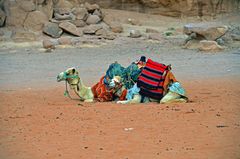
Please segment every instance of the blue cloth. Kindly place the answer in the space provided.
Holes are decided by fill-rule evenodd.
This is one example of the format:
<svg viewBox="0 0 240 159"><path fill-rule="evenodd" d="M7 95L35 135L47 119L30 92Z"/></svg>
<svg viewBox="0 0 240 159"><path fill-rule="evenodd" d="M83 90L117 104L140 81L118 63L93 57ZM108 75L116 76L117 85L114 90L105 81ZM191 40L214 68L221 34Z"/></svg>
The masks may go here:
<svg viewBox="0 0 240 159"><path fill-rule="evenodd" d="M173 92L174 92L180 95L185 96L186 96L186 93L184 89L179 82L174 82L169 88L170 91Z"/></svg>
<svg viewBox="0 0 240 159"><path fill-rule="evenodd" d="M116 62L114 63L112 63L109 67L104 78L104 83L108 88L111 81L114 77L115 76L120 76L122 79L124 86L128 89L132 88L135 82L137 82L138 77L142 70L138 68L137 64L133 63L126 68L122 67L121 65Z"/></svg>
<svg viewBox="0 0 240 159"><path fill-rule="evenodd" d="M134 95L139 93L140 89L141 88L137 87L137 84L134 84L134 86L132 88L128 89L126 97L127 101L128 100L134 99L133 98Z"/></svg>

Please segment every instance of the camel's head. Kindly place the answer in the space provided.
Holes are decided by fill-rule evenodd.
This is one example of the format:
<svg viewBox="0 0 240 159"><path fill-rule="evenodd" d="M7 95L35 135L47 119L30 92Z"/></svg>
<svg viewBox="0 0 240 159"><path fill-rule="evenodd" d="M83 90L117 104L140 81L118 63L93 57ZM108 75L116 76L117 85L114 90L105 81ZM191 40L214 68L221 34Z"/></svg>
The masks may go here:
<svg viewBox="0 0 240 159"><path fill-rule="evenodd" d="M66 71L59 73L59 75L57 77L57 81L59 82L64 80L66 81L71 85L77 85L79 83L80 77L79 79L79 74L73 66L72 68L68 68Z"/></svg>
<svg viewBox="0 0 240 159"><path fill-rule="evenodd" d="M122 78L119 76L114 76L113 79L110 80L109 87L112 88L116 87L117 86L122 82Z"/></svg>

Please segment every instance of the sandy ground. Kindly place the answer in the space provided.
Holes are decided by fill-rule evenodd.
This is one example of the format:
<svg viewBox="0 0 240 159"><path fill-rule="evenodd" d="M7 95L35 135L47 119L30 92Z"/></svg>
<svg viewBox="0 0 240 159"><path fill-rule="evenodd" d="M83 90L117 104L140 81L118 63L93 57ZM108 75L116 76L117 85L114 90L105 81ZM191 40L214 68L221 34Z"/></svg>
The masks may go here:
<svg viewBox="0 0 240 159"><path fill-rule="evenodd" d="M98 46L58 49L51 53L44 53L37 44L32 47L17 47L8 45L0 48L0 159L54 159L58 158L69 159L79 158L118 159L153 159L157 158L198 159L240 159L240 70L240 52L238 48L229 49L216 53L206 53L193 50L185 50L180 48L181 37L167 42L156 42L144 40L132 39L122 37L110 43L105 43ZM97 82L112 62L117 61L125 67L142 55L165 64L172 64L173 72L187 91L191 102L182 104L166 104L162 105L155 103L128 105L118 105L113 102L105 103L84 103L62 96L65 89L64 82L60 83L55 82L57 74L69 67L75 66L79 71L82 78L86 85L92 85ZM165 20L157 21L162 16L153 16L151 21L147 21L149 15L145 15L144 25L155 27ZM183 22L169 17L169 21L160 32L170 26L182 26ZM124 17L135 16L126 12ZM125 27L130 28L126 23Z"/></svg>
<svg viewBox="0 0 240 159"><path fill-rule="evenodd" d="M129 105L118 105L114 103L82 103L63 97L63 88L34 89L14 90L4 90L0 91L1 108L0 123L1 127L0 132L0 158L5 159L29 159L33 158L37 159L46 158L52 159L59 158L115 158L132 159L147 158L151 159L158 158L176 158L180 159L193 158L205 159L204 158L218 159L222 158L237 159L240 157L240 116L239 93L240 82L239 78L231 79L224 79L195 80L185 81L183 83L188 92L191 102L184 104L169 104L161 105L156 103Z"/></svg>

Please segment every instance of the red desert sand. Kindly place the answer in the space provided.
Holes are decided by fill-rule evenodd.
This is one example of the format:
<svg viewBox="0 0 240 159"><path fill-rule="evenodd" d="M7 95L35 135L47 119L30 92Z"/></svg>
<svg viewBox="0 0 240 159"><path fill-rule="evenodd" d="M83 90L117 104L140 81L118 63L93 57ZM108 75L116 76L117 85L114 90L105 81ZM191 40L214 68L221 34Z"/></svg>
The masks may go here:
<svg viewBox="0 0 240 159"><path fill-rule="evenodd" d="M182 104L160 104L156 103L125 105L118 105L113 102L105 103L83 103L63 96L64 86L45 89L21 89L1 91L0 94L1 110L0 123L1 127L0 132L0 159L50 159L63 158L68 159L81 158L85 159L90 158L152 159L159 158L179 158L177 159L197 158L201 159L208 158L214 159L225 158L237 159L240 155L240 116L239 93L240 82L239 78L233 79L219 78L217 79L210 79L202 81L196 80L182 82L189 95L190 102Z"/></svg>

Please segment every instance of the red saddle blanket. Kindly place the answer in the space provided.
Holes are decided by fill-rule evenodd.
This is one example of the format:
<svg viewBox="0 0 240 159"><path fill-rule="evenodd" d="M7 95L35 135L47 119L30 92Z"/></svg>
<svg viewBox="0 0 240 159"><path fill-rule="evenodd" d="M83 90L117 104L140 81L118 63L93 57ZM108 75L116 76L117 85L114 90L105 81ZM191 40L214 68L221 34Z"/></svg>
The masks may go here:
<svg viewBox="0 0 240 159"><path fill-rule="evenodd" d="M127 90L122 91L118 92L117 93L115 89L108 90L105 84L104 83L104 77L105 76L101 77L100 81L97 83L91 88L94 95L94 99L100 102L102 102L113 101L117 96L119 99L120 100L125 100L126 94L127 94Z"/></svg>
<svg viewBox="0 0 240 159"><path fill-rule="evenodd" d="M168 66L165 65L151 60L152 59L148 59L146 63L146 65L143 69L139 77L138 78L137 85L140 89L140 91L139 93L143 96L149 97L151 98L160 100L163 96L164 88L163 88L165 77L167 73L168 69Z"/></svg>

